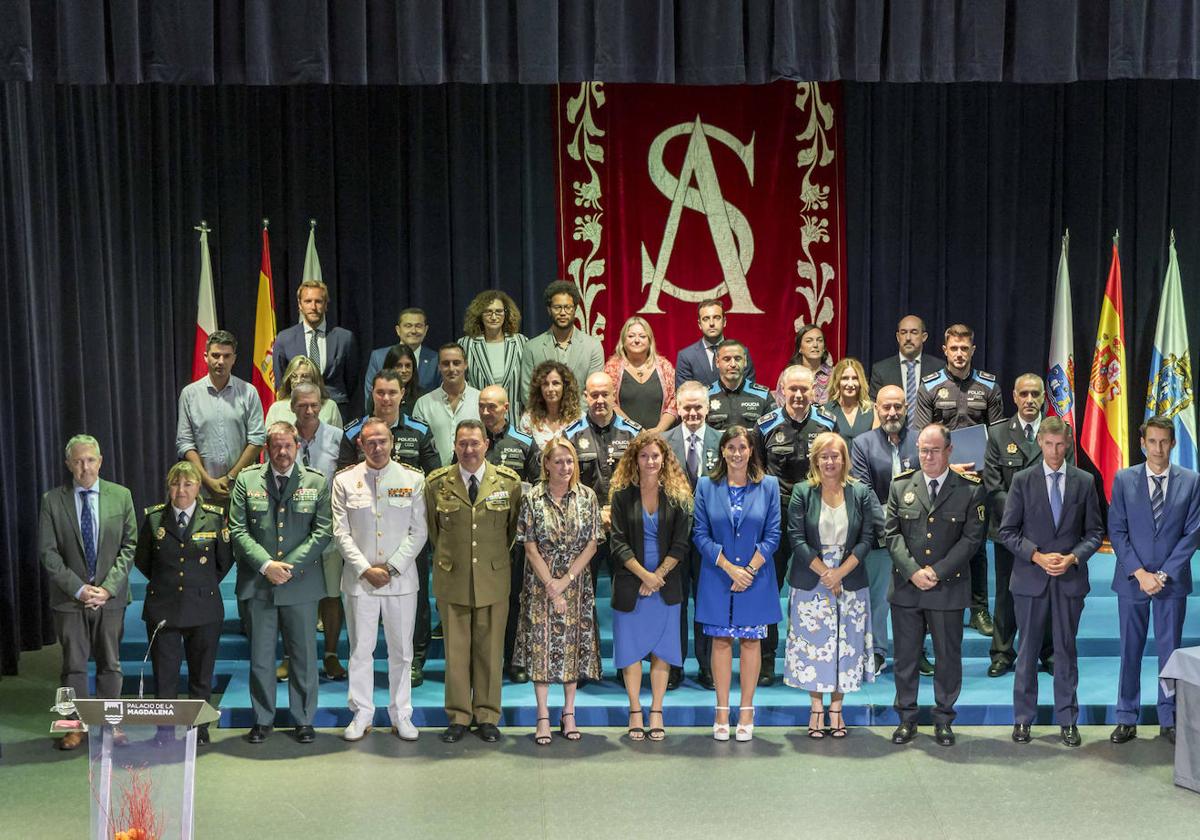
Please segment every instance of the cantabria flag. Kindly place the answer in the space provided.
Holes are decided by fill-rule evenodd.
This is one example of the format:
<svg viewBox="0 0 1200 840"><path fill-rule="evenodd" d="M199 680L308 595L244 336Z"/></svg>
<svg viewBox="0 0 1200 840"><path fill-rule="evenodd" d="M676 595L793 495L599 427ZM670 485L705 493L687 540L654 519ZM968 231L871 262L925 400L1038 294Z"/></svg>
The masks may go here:
<svg viewBox="0 0 1200 840"><path fill-rule="evenodd" d="M1073 435L1075 428L1075 392L1074 383L1075 367L1073 355L1074 338L1070 282L1068 266L1069 230L1063 236L1055 291L1052 328L1047 373L1047 413L1058 417L1071 427Z"/></svg>
<svg viewBox="0 0 1200 840"><path fill-rule="evenodd" d="M1169 260L1163 287L1150 370L1145 416L1161 415L1173 419L1177 444L1172 452L1171 462L1187 468L1197 470L1196 427L1189 347L1179 265L1173 229L1169 247Z"/></svg>

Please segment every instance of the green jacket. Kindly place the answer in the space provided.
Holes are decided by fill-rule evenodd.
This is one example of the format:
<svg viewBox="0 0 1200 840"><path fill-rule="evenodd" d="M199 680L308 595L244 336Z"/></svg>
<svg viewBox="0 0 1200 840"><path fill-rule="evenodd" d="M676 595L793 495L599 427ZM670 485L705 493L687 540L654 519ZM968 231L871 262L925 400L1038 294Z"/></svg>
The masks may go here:
<svg viewBox="0 0 1200 840"><path fill-rule="evenodd" d="M231 492L229 523L237 566L236 592L239 600L256 599L269 600L279 607L316 601L326 596L321 554L331 540L331 512L329 487L323 473L296 463L281 498L277 491L269 463L246 467L238 476ZM261 572L262 567L270 560L293 563L293 578L286 583L274 587Z"/></svg>

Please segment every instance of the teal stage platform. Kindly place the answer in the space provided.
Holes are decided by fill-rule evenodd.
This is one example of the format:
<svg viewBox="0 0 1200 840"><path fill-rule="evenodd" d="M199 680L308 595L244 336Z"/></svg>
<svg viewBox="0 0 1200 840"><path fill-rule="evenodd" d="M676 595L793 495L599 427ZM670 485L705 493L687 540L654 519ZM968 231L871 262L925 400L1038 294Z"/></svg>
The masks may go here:
<svg viewBox="0 0 1200 840"><path fill-rule="evenodd" d="M1080 725L1114 723L1119 654L1117 599L1110 587L1115 558L1099 553L1089 563L1091 586L1079 629L1080 675ZM1002 725L1011 723L1012 673L998 678L987 677L990 639L967 627L964 631L964 683L958 706L958 725ZM232 572L221 587L225 595L226 620L215 674L221 727L249 727L252 723L249 695L248 642L239 631ZM576 706L579 726L625 726L627 703L624 687L608 679L587 685L579 691ZM684 685L666 695L665 720L667 726L708 725L713 719L714 694L694 682L696 665L689 657ZM893 688L890 664L876 682L845 698L846 720L849 725L888 725L898 721L892 708ZM779 684L755 692L757 724L798 727L807 724L808 695ZM413 690L414 721L417 726L444 727L442 643L433 641L425 670L425 683ZM138 676L148 637L139 611L146 581L135 571L133 583L134 603L128 608L122 651L126 696L136 695ZM504 683L502 725L533 727L536 717L533 684L516 685ZM345 726L351 718L346 706L346 682L321 680L317 727ZM1142 723L1156 723L1157 666L1150 640L1143 666ZM600 580L599 614L604 670L611 678L611 609L608 603L608 578ZM386 655L381 630L375 670L377 724L387 726ZM1183 645L1200 645L1200 595L1190 598ZM1039 723L1052 723L1052 677L1044 673L1039 676ZM289 725L286 682L278 688L278 725ZM932 680L922 679L920 701L925 711L932 702ZM551 688L551 707L561 703L561 692ZM344 632L339 651L344 665L348 653ZM643 690L647 703L649 690L647 677ZM782 673L782 648L776 671ZM147 665L147 687L151 682Z"/></svg>

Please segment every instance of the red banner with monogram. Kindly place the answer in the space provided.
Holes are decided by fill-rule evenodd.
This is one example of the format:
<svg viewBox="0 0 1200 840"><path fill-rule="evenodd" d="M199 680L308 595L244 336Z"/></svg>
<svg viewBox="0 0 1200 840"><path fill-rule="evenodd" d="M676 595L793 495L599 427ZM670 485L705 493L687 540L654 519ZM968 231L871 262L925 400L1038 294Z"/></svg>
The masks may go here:
<svg viewBox="0 0 1200 840"><path fill-rule="evenodd" d="M588 83L560 87L557 93L559 250L561 276L577 284L584 300L576 318L584 330L602 338L606 352L611 354L624 321L634 314L644 316L654 329L658 350L673 362L678 349L699 340L696 303L710 297L724 300L728 319L725 336L743 341L753 354L760 381L772 387L792 352L795 330L802 323L818 323L835 358L841 358L845 344L846 275L840 85L781 81L763 86L701 87Z"/></svg>

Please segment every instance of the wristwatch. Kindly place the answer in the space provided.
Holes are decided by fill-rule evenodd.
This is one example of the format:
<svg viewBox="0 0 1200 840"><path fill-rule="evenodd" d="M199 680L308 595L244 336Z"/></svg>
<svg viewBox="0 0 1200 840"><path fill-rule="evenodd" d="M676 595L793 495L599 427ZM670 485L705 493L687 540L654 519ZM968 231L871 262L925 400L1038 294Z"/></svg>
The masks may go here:
<svg viewBox="0 0 1200 840"><path fill-rule="evenodd" d="M394 567L393 568L390 564L386 564L386 568L388 569L389 576L394 578L400 576L400 571Z"/></svg>

